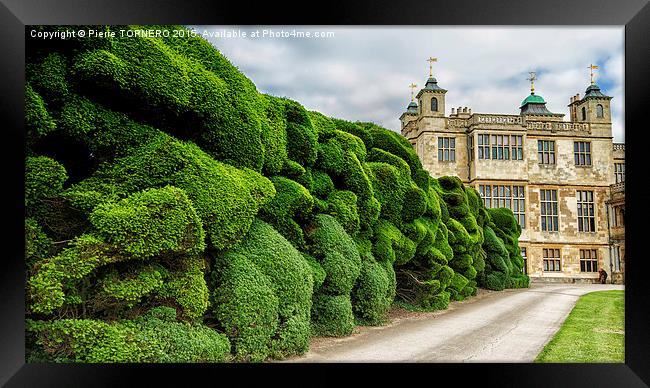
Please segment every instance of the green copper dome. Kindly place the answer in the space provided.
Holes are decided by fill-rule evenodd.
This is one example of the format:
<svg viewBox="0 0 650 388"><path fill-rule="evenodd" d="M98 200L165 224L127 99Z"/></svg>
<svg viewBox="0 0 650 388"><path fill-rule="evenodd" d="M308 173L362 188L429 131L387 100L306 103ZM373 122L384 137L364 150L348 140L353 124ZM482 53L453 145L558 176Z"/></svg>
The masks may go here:
<svg viewBox="0 0 650 388"><path fill-rule="evenodd" d="M523 107L525 105L529 103L539 103L544 104L546 103L543 98L542 96L532 94L528 96L522 101L521 107L522 106Z"/></svg>
<svg viewBox="0 0 650 388"><path fill-rule="evenodd" d="M542 96L536 95L532 93L524 99L520 108L520 115L554 115L546 107L546 103Z"/></svg>

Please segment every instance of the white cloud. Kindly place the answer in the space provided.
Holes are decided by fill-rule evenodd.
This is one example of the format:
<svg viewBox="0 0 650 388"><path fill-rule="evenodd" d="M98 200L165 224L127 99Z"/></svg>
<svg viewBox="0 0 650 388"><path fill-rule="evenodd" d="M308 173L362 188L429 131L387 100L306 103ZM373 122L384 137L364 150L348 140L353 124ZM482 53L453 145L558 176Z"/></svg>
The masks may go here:
<svg viewBox="0 0 650 388"><path fill-rule="evenodd" d="M614 142L624 142L623 111L623 47L624 31L622 27L581 28L567 27L375 27L316 26L312 27L251 27L240 28L248 32L266 29L290 31L333 31L336 37L319 39L279 38L270 39L256 38L209 39L226 57L255 83L261 92L288 97L297 100L308 109L321 111L325 114L350 120L374 121L395 131L399 129L399 117L409 102L411 81L423 87L428 75L427 57L434 56L439 58L433 69L439 85L447 90L447 114L458 105L471 107L474 112L516 114L522 100L529 94L528 71L537 71L536 93L544 97L551 111L568 115L569 97L577 93L583 94L589 83L589 63L598 64L597 81L605 93L614 97L612 102ZM197 26L196 31L225 28Z"/></svg>

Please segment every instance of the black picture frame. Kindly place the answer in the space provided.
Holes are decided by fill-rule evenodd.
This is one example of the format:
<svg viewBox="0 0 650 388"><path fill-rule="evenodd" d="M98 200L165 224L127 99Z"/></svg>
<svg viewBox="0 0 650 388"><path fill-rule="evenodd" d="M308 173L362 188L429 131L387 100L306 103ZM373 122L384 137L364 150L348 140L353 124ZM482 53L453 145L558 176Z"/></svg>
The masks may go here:
<svg viewBox="0 0 650 388"><path fill-rule="evenodd" d="M224 2L151 0L135 1L120 0L102 1L76 0L0 0L0 58L2 73L0 103L3 155L6 159L3 164L3 251L0 274L0 384L13 387L72 386L130 386L140 378L148 385L177 383L186 385L195 378L204 378L209 385L246 385L253 379L264 385L330 386L355 379L366 385L448 384L455 385L502 386L641 387L650 384L650 363L648 359L650 319L650 299L647 295L644 279L649 272L647 259L643 255L650 196L644 193L646 162L642 159L648 144L648 120L644 118L650 110L649 54L650 50L650 7L647 0L580 0L569 2L562 0L435 1L379 2L304 2L297 4L270 2L259 4L229 0ZM492 25L525 26L532 25L625 26L625 113L627 181L626 202L630 211L626 212L626 275L625 296L626 311L625 364L291 364L113 365L25 364L24 333L24 295L25 275L23 267L24 247L24 98L25 26L36 24L169 24L264 25ZM523 38L521 45L532 44Z"/></svg>

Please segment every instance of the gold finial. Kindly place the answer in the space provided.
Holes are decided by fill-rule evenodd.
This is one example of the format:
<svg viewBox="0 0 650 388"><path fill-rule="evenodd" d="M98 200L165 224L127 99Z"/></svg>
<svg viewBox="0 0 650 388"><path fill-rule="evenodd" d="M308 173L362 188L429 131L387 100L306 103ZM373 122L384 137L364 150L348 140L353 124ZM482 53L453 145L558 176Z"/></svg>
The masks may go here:
<svg viewBox="0 0 650 388"><path fill-rule="evenodd" d="M588 68L590 69L590 72L591 84L595 84L594 78L594 74L593 70L598 69L598 66L591 64L590 65Z"/></svg>
<svg viewBox="0 0 650 388"><path fill-rule="evenodd" d="M411 101L414 101L414 89L418 86L414 83L412 83L408 86L411 88Z"/></svg>
<svg viewBox="0 0 650 388"><path fill-rule="evenodd" d="M429 62L430 72L429 77L432 77L432 64L435 62L437 62L437 58L434 57L430 57L426 60Z"/></svg>
<svg viewBox="0 0 650 388"><path fill-rule="evenodd" d="M531 94L534 94L534 82L537 78L536 77L536 73L534 72L529 72L529 77L526 79L530 81L531 85Z"/></svg>

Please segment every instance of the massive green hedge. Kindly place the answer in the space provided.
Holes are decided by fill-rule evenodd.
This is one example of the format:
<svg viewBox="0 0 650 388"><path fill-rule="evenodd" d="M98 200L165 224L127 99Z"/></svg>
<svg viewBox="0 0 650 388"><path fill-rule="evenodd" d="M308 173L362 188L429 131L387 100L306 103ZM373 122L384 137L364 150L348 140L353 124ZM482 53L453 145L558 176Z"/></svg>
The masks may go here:
<svg viewBox="0 0 650 388"><path fill-rule="evenodd" d="M25 247L27 314L27 359L34 362L254 362L306 353L311 336L345 336L354 332L355 325L384 325L394 302L406 307L430 310L446 308L450 301L472 297L480 286L494 290L528 286L517 241L521 231L509 209L486 209L477 192L454 177L432 177L424 168L409 142L398 134L371 123L351 122L308 110L295 100L259 93L254 84L205 39L172 32L188 32L180 26L156 26L171 33L163 37L120 37L93 40L71 39L52 44L34 43L28 47L26 72ZM137 30L138 26L104 27ZM63 30L73 27L34 27Z"/></svg>

